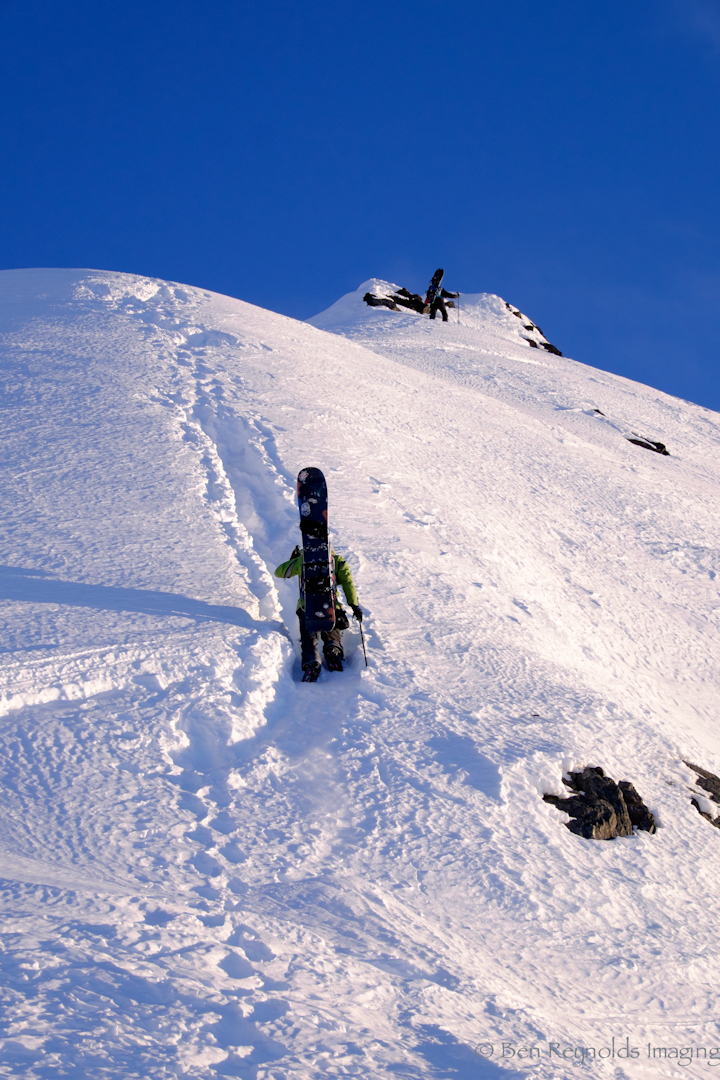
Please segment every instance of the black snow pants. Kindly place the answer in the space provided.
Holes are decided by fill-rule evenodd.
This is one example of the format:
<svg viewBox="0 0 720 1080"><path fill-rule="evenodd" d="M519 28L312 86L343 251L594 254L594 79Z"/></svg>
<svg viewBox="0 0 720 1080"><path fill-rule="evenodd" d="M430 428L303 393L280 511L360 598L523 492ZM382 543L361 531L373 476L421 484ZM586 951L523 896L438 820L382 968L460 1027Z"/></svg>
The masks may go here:
<svg viewBox="0 0 720 1080"><path fill-rule="evenodd" d="M448 321L448 312L443 298L439 293L433 301L430 307L430 313L429 315L430 319L435 319L438 309L442 314L443 321Z"/></svg>
<svg viewBox="0 0 720 1080"><path fill-rule="evenodd" d="M307 630L305 623L305 612L300 608L297 612L300 630L301 650L301 665L303 669L312 663L318 661L318 639L321 638L323 643L323 652L326 657L329 651L339 653L339 657L343 660L343 651L341 643L342 632L337 626L328 632L311 632Z"/></svg>

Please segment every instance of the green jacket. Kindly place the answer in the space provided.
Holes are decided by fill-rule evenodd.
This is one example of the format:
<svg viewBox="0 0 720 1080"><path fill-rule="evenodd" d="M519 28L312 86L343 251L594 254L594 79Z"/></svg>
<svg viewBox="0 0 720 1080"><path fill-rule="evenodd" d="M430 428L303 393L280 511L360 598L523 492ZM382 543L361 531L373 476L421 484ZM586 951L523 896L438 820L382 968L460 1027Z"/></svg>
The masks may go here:
<svg viewBox="0 0 720 1080"><path fill-rule="evenodd" d="M344 557L336 554L333 549L332 553L334 560L336 582L342 586L347 602L351 607L358 606L358 599L350 567ZM291 559L277 567L274 573L276 577L287 579L297 575L301 575L303 557L302 553L294 559ZM305 600L302 590L302 578L300 578L300 597L298 603L298 610L305 608Z"/></svg>

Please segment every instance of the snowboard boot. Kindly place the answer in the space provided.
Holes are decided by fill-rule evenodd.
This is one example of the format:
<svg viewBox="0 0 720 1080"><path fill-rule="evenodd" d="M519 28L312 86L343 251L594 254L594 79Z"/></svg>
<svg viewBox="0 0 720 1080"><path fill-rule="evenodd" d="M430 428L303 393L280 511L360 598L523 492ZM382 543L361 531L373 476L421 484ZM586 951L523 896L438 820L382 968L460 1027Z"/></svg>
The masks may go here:
<svg viewBox="0 0 720 1080"><path fill-rule="evenodd" d="M336 646L334 646L324 650L324 653L327 666L329 671L343 671L343 654L342 650Z"/></svg>
<svg viewBox="0 0 720 1080"><path fill-rule="evenodd" d="M302 682L314 683L318 679L321 669L321 663L314 661L304 667L303 672Z"/></svg>

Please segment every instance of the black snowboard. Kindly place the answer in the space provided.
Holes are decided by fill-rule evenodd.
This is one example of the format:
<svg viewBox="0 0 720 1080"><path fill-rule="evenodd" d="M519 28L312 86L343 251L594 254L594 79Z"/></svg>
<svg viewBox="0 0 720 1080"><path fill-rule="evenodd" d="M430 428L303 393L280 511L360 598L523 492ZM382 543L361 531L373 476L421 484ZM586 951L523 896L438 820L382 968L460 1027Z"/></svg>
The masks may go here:
<svg viewBox="0 0 720 1080"><path fill-rule="evenodd" d="M303 537L303 554L302 587L305 600L305 624L308 632L331 631L335 624L335 593L334 564L329 545L327 519L328 511L327 486L322 472L316 468L307 468L300 471L297 480L298 501L300 512L300 527Z"/></svg>
<svg viewBox="0 0 720 1080"><path fill-rule="evenodd" d="M438 269L433 276L430 283L427 294L426 301L427 304L432 304L441 288L441 283L444 276L444 269Z"/></svg>

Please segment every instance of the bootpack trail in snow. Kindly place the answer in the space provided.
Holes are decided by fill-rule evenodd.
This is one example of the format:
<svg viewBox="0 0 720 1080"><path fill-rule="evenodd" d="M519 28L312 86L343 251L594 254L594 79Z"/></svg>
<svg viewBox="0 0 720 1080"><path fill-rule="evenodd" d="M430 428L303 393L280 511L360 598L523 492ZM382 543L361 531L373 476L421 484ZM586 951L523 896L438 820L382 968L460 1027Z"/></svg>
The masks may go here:
<svg viewBox="0 0 720 1080"><path fill-rule="evenodd" d="M711 902L720 854L720 831L698 811L697 769L718 776L720 418L716 413L534 346L543 337L494 294L463 294L462 325L364 304L363 293L397 289L374 279L306 324L197 288L126 274L81 269L0 272L0 407L3 417L0 549L0 893L3 917L0 1029L0 1074L49 1077L305 1080L342 1076L442 1080L525 1075L528 1060L539 1077L608 1076L601 1047L640 1048L609 1063L614 1077L676 1075L720 1047L718 1008L720 918ZM342 672L309 688L299 683L295 584L271 576L297 540L296 476L310 462L324 472L332 497L331 541L350 564L364 610L372 663L353 651ZM657 828L602 842L572 834L556 801L589 765L637 791ZM628 441L635 432L670 455Z"/></svg>

